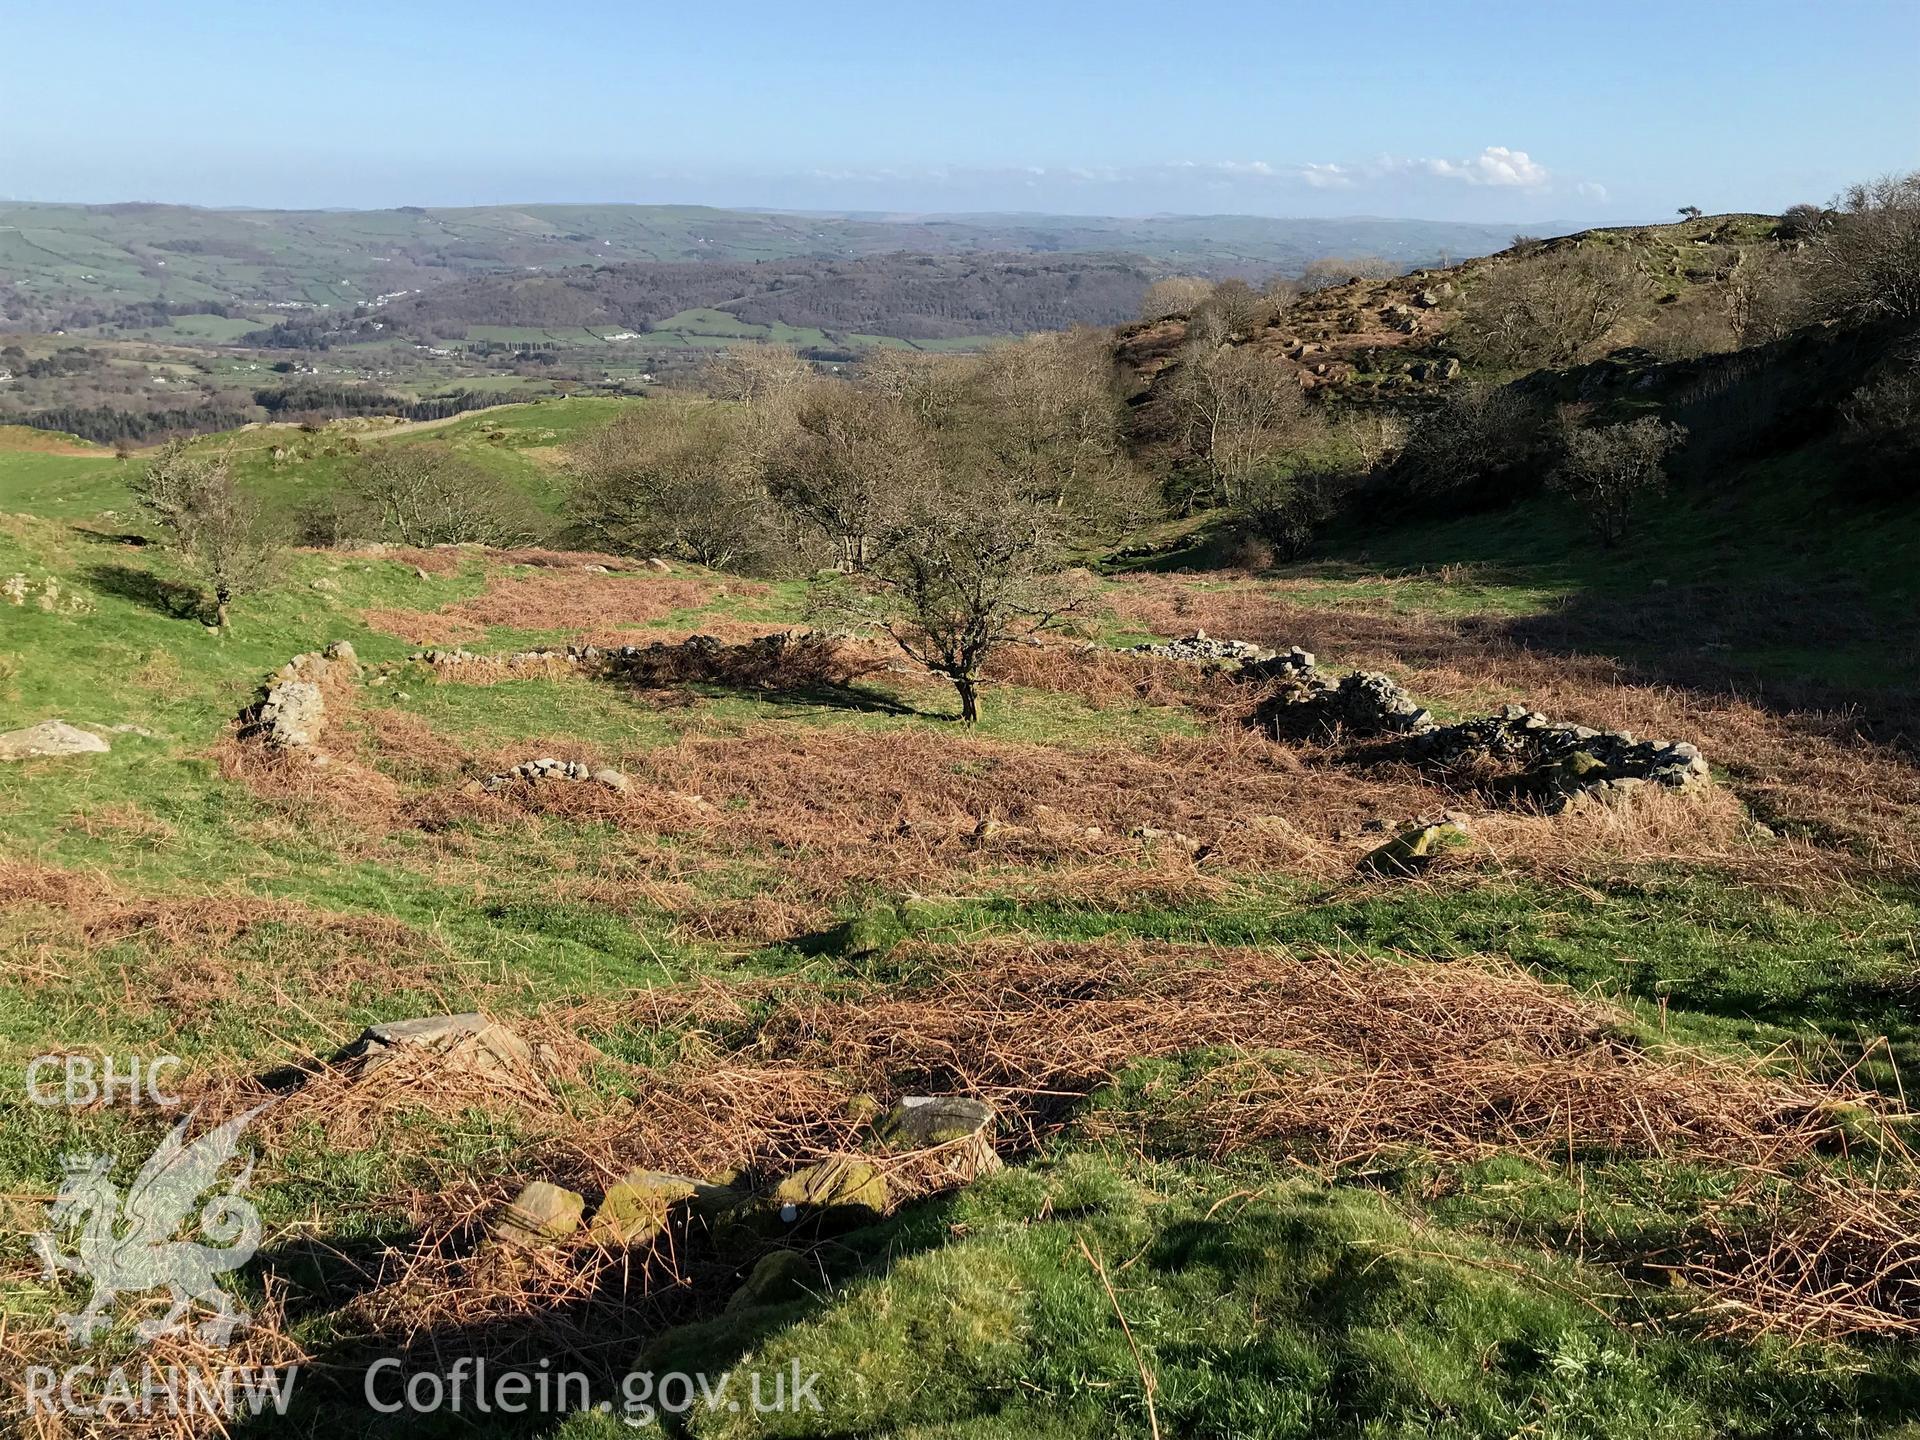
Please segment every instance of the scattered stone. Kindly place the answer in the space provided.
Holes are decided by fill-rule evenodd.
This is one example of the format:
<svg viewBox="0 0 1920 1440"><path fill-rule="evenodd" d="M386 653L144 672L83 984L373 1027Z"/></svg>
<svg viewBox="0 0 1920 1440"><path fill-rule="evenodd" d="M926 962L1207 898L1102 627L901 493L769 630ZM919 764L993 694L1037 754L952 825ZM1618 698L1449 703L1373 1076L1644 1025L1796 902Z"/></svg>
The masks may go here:
<svg viewBox="0 0 1920 1440"><path fill-rule="evenodd" d="M837 1157L796 1171L781 1181L772 1192L772 1200L779 1208L781 1220L791 1224L809 1213L832 1212L878 1215L885 1212L888 1197L885 1180L871 1163L847 1157Z"/></svg>
<svg viewBox="0 0 1920 1440"><path fill-rule="evenodd" d="M108 742L100 736L57 719L48 719L32 726L0 734L0 761L14 761L30 758L106 753L111 749Z"/></svg>
<svg viewBox="0 0 1920 1440"><path fill-rule="evenodd" d="M328 577L321 577L311 582L309 588L319 593L333 593L338 592L340 588L338 582Z"/></svg>
<svg viewBox="0 0 1920 1440"><path fill-rule="evenodd" d="M663 573L671 572L671 566L663 559L659 557L652 557L646 562L649 569Z"/></svg>
<svg viewBox="0 0 1920 1440"><path fill-rule="evenodd" d="M791 1250L776 1250L765 1255L757 1261L745 1282L729 1299L725 1308L731 1312L762 1306L779 1304L802 1298L807 1294L807 1282L814 1274L802 1253Z"/></svg>
<svg viewBox="0 0 1920 1440"><path fill-rule="evenodd" d="M1274 664L1243 667L1242 679L1273 683L1273 690L1259 702L1254 721L1279 736L1300 736L1338 731L1358 738L1422 733L1433 726L1432 716L1389 677L1376 672L1355 671L1333 682L1318 673L1312 654L1295 649Z"/></svg>
<svg viewBox="0 0 1920 1440"><path fill-rule="evenodd" d="M260 699L241 713L239 734L242 739L260 739L276 749L316 749L328 721L324 686L336 677L357 678L359 671L355 652L348 642L337 642L325 651L298 654L281 667L263 688Z"/></svg>
<svg viewBox="0 0 1920 1440"><path fill-rule="evenodd" d="M565 1239L578 1229L585 1207L584 1197L578 1193L545 1181L535 1181L526 1185L509 1205L494 1227L494 1237L507 1243L530 1247L554 1243Z"/></svg>
<svg viewBox="0 0 1920 1440"><path fill-rule="evenodd" d="M456 1072L491 1074L532 1072L533 1056L525 1041L511 1029L476 1012L386 1022L368 1027L341 1060L354 1062L363 1077L408 1056L430 1056L439 1067Z"/></svg>
<svg viewBox="0 0 1920 1440"><path fill-rule="evenodd" d="M1222 662L1259 662L1273 659L1276 653L1249 642L1218 639L1208 636L1204 630L1197 630L1190 635L1168 642L1150 642L1132 647L1130 652L1193 663Z"/></svg>
<svg viewBox="0 0 1920 1440"><path fill-rule="evenodd" d="M1136 839L1149 847L1159 844L1166 844L1182 850L1191 855L1199 853L1204 847L1202 842L1181 832L1150 826L1140 825L1133 828L1129 833L1129 838Z"/></svg>
<svg viewBox="0 0 1920 1440"><path fill-rule="evenodd" d="M905 1096L889 1109L875 1125L876 1136L894 1151L940 1150L939 1167L948 1175L964 1184L1000 1168L1002 1163L993 1145L998 1116L993 1107L982 1100L959 1096Z"/></svg>
<svg viewBox="0 0 1920 1440"><path fill-rule="evenodd" d="M584 762L559 760L552 757L542 757L517 764L507 771L490 775L479 783L486 792L498 792L518 782L534 782L557 781L574 782L595 781L616 790L626 790L631 782L617 771L595 769ZM602 779L610 775L614 780Z"/></svg>
<svg viewBox="0 0 1920 1440"><path fill-rule="evenodd" d="M1684 790L1706 782L1710 769L1696 746L1686 742L1642 741L1625 732L1607 732L1568 722L1557 722L1515 703L1488 717L1432 729L1409 741L1409 758L1424 766L1444 771L1491 762L1511 765L1517 770L1508 788L1554 812L1568 807L1578 797L1593 797L1610 804L1644 784Z"/></svg>
<svg viewBox="0 0 1920 1440"><path fill-rule="evenodd" d="M627 793L631 788L631 779L620 771L607 767L602 767L592 771L589 778L594 782L620 793Z"/></svg>
<svg viewBox="0 0 1920 1440"><path fill-rule="evenodd" d="M66 590L55 577L37 581L22 573L15 573L0 583L0 597L13 606L24 607L30 598L38 610L47 613L84 614L93 608L84 595Z"/></svg>
<svg viewBox="0 0 1920 1440"><path fill-rule="evenodd" d="M1358 866L1361 870L1381 875L1407 876L1423 872L1445 855L1466 848L1470 842L1466 826L1457 819L1448 818L1435 822L1419 821L1364 857Z"/></svg>
<svg viewBox="0 0 1920 1440"><path fill-rule="evenodd" d="M651 1239L666 1229L676 1206L687 1206L711 1220L740 1202L741 1196L732 1188L704 1183L685 1176L642 1169L632 1171L608 1187L589 1228L590 1237L615 1245L631 1245Z"/></svg>
<svg viewBox="0 0 1920 1440"><path fill-rule="evenodd" d="M1646 783L1681 790L1707 781L1710 767L1695 746L1684 742L1642 741L1625 732L1608 732L1550 719L1521 705L1509 705L1495 715L1443 727L1390 676L1358 670L1333 681L1319 673L1314 656L1296 646L1283 654L1237 641L1216 641L1201 631L1180 640L1136 646L1129 652L1212 663L1235 662L1235 679L1269 686L1252 715L1255 722L1281 738L1339 733L1358 739L1396 737L1401 743L1394 756L1441 773L1487 761L1517 765L1519 772L1507 788L1556 812L1579 798L1612 804ZM1172 833L1141 827L1132 832L1137 839L1187 839Z"/></svg>

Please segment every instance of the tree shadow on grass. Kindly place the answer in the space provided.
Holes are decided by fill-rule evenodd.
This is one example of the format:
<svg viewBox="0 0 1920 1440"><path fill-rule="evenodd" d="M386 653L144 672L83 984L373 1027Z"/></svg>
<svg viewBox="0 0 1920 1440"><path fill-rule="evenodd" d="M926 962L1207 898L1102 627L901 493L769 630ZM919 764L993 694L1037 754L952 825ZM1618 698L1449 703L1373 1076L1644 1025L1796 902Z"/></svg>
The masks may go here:
<svg viewBox="0 0 1920 1440"><path fill-rule="evenodd" d="M631 693L655 708L676 702L689 706L699 700L748 699L774 706L802 709L831 709L863 714L910 718L923 713L883 689L862 683L818 680L781 685L759 685L748 682L734 683L699 679L657 689L637 688Z"/></svg>
<svg viewBox="0 0 1920 1440"><path fill-rule="evenodd" d="M98 565L88 569L83 577L88 585L98 593L129 601L171 618L182 619L203 619L207 609L206 598L198 587L167 580L135 567L123 565Z"/></svg>

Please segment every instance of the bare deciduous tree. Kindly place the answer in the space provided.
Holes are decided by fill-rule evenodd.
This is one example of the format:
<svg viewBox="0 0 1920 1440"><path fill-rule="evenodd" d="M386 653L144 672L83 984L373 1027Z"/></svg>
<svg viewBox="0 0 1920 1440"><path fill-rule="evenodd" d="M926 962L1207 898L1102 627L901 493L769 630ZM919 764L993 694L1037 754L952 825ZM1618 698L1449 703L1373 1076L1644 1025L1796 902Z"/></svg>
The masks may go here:
<svg viewBox="0 0 1920 1440"><path fill-rule="evenodd" d="M1902 176L1890 176L1852 187L1808 241L1804 262L1810 296L1821 317L1855 323L1883 320L1908 322L1920 319L1920 171Z"/></svg>
<svg viewBox="0 0 1920 1440"><path fill-rule="evenodd" d="M967 359L898 347L879 347L863 357L860 369L861 383L902 408L922 425L932 429L949 424L964 407L973 371Z"/></svg>
<svg viewBox="0 0 1920 1440"><path fill-rule="evenodd" d="M1211 295L1214 283L1201 276L1170 276L1154 282L1148 286L1141 304L1140 319L1147 321L1156 321L1176 316L1188 315Z"/></svg>
<svg viewBox="0 0 1920 1440"><path fill-rule="evenodd" d="M1492 368L1510 371L1575 364L1601 344L1642 294L1645 287L1633 258L1622 248L1589 244L1571 251L1528 255L1503 261L1488 271L1470 296L1462 319L1450 336L1464 355Z"/></svg>
<svg viewBox="0 0 1920 1440"><path fill-rule="evenodd" d="M1196 342L1188 347L1176 380L1175 393L1186 423L1188 450L1207 467L1218 503L1236 504L1243 481L1287 444L1288 436L1306 414L1306 400L1292 372L1249 348L1210 349Z"/></svg>
<svg viewBox="0 0 1920 1440"><path fill-rule="evenodd" d="M381 443L356 459L343 478L343 488L372 511L384 538L415 546L468 543L507 546L529 543L545 529L539 513L524 496L446 444Z"/></svg>
<svg viewBox="0 0 1920 1440"><path fill-rule="evenodd" d="M1727 281L1723 294L1726 316L1736 343L1743 347L1774 341L1805 321L1807 307L1801 267L1787 254L1778 251L1745 251L1741 255Z"/></svg>
<svg viewBox="0 0 1920 1440"><path fill-rule="evenodd" d="M759 429L741 413L704 404L650 405L630 412L573 446L568 509L576 523L597 545L619 554L668 555L713 568L764 569L777 563L787 548L760 477Z"/></svg>
<svg viewBox="0 0 1920 1440"><path fill-rule="evenodd" d="M1665 487L1664 458L1687 434L1681 426L1646 417L1631 422L1588 429L1568 428L1564 437L1564 456L1549 483L1581 506L1601 543L1611 548L1625 537L1633 512L1642 501Z"/></svg>
<svg viewBox="0 0 1920 1440"><path fill-rule="evenodd" d="M182 442L169 445L129 486L139 504L170 535L182 555L213 595L215 624L224 631L229 625L232 600L265 582L282 548L282 540L255 497L238 485L228 456L195 457Z"/></svg>
<svg viewBox="0 0 1920 1440"><path fill-rule="evenodd" d="M1271 311L1245 279L1229 278L1219 282L1205 300L1195 310L1195 323L1211 323L1222 341L1250 335Z"/></svg>
<svg viewBox="0 0 1920 1440"><path fill-rule="evenodd" d="M977 722L982 667L996 648L1059 626L1088 607L1092 591L1085 577L1062 572L1058 514L1049 506L1034 503L988 476L959 475L923 480L902 500L871 569L818 592L815 613L887 634L904 653L954 684L964 725Z"/></svg>
<svg viewBox="0 0 1920 1440"><path fill-rule="evenodd" d="M926 432L900 404L869 389L831 381L816 383L794 401L792 434L767 457L767 485L774 499L811 524L833 544L841 568L855 572L866 567L895 501L933 465Z"/></svg>
<svg viewBox="0 0 1920 1440"><path fill-rule="evenodd" d="M979 365L975 382L981 410L973 420L981 446L1020 495L1087 519L1110 512L1113 502L1132 487L1132 467L1122 442L1121 425L1125 408L1116 388L1110 351L1101 333L1086 331L1038 335L994 349Z"/></svg>
<svg viewBox="0 0 1920 1440"><path fill-rule="evenodd" d="M1391 278L1401 273L1401 268L1389 261L1373 256L1340 257L1330 256L1310 261L1301 273L1300 287L1309 293L1345 284L1352 280L1374 280Z"/></svg>
<svg viewBox="0 0 1920 1440"><path fill-rule="evenodd" d="M731 347L712 358L702 369L702 383L714 398L753 407L778 402L793 395L814 378L813 367L790 346L749 343Z"/></svg>

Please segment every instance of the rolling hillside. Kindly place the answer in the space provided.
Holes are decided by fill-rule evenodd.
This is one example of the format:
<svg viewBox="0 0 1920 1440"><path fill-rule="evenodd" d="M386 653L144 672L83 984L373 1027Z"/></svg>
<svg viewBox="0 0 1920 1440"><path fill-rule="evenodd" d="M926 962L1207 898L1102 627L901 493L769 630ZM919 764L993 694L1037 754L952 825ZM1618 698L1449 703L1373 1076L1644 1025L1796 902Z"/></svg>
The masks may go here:
<svg viewBox="0 0 1920 1440"><path fill-rule="evenodd" d="M1369 253L1407 264L1488 252L1506 242L1512 226L1393 220L1288 220L1238 216L1123 219L1035 216L876 216L757 213L682 206L565 205L353 212L220 211L162 205L90 206L0 203L0 330L78 328L138 306L162 305L196 317L229 305L344 308L478 274L614 262L748 261L919 253L1130 253L1168 266L1219 273L1294 271L1320 255Z"/></svg>

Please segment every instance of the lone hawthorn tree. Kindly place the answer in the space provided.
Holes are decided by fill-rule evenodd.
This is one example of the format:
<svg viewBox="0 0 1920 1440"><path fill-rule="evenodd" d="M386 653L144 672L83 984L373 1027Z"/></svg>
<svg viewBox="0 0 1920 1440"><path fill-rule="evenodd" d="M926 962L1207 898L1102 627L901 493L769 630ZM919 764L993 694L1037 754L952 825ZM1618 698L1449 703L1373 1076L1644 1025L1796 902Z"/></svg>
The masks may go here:
<svg viewBox="0 0 1920 1440"><path fill-rule="evenodd" d="M236 484L228 456L199 457L190 453L182 442L168 445L157 459L129 485L139 505L170 535L179 552L213 594L215 623L222 631L229 627L231 601L263 583L283 545L279 533L267 520L256 498Z"/></svg>
<svg viewBox="0 0 1920 1440"><path fill-rule="evenodd" d="M1669 452L1685 440L1686 431L1678 425L1646 417L1634 421L1588 429L1567 428L1564 458L1549 480L1551 487L1569 497L1582 509L1600 542L1609 549L1624 540L1634 511L1644 499L1662 492L1667 480L1664 463Z"/></svg>
<svg viewBox="0 0 1920 1440"><path fill-rule="evenodd" d="M970 726L978 721L980 681L985 662L995 649L1057 627L1087 608L1092 594L1083 577L1061 570L1058 511L1020 495L1013 485L971 475L959 483L922 482L901 504L864 573L830 582L816 597L815 614L887 635L907 656L951 681L960 700L960 722Z"/></svg>

